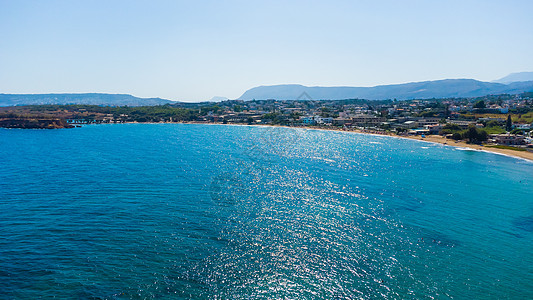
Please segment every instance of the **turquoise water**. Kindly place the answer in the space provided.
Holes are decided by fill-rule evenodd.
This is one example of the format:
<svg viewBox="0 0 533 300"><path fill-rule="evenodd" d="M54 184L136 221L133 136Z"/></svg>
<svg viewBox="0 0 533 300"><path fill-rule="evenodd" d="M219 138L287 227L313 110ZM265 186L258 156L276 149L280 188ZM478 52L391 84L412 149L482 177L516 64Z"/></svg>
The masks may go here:
<svg viewBox="0 0 533 300"><path fill-rule="evenodd" d="M533 295L533 163L503 156L396 138L311 130L260 127L174 124L123 124L119 125L95 125L68 130L0 130L0 299L58 298L63 299L231 299L235 298L298 299L529 299Z"/></svg>

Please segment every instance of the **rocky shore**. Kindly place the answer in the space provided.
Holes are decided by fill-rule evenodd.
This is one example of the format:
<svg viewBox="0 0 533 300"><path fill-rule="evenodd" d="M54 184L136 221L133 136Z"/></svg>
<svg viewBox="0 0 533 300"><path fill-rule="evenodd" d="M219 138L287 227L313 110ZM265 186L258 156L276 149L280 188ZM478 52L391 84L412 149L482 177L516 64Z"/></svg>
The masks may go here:
<svg viewBox="0 0 533 300"><path fill-rule="evenodd" d="M0 127L7 128L35 129L53 129L72 128L75 126L68 124L65 120L58 118L48 118L24 117L16 116L14 117L0 117Z"/></svg>

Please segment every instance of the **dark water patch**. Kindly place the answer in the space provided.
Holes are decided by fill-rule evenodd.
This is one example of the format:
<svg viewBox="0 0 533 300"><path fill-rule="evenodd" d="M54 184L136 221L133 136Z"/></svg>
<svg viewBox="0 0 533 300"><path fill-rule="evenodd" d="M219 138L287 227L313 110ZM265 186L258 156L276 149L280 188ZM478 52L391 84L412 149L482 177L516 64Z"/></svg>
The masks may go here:
<svg viewBox="0 0 533 300"><path fill-rule="evenodd" d="M512 236L516 238L520 238L520 239L525 237L524 235L515 230L517 228L514 226L508 228L500 227L496 227L491 225L487 227L496 232L501 232L507 235L508 235Z"/></svg>
<svg viewBox="0 0 533 300"><path fill-rule="evenodd" d="M529 232L533 232L533 216L529 216L525 217L520 217L515 219L512 223L514 227L520 230L526 231Z"/></svg>
<svg viewBox="0 0 533 300"><path fill-rule="evenodd" d="M409 197L410 198L396 199L390 200L384 204L385 208L384 209L384 215L391 215L399 213L408 212L418 212L425 206L424 202L418 199Z"/></svg>
<svg viewBox="0 0 533 300"><path fill-rule="evenodd" d="M455 247L461 246L461 242L459 240L452 237L446 234L421 228L418 228L418 243L423 244L430 246L434 246L454 248Z"/></svg>

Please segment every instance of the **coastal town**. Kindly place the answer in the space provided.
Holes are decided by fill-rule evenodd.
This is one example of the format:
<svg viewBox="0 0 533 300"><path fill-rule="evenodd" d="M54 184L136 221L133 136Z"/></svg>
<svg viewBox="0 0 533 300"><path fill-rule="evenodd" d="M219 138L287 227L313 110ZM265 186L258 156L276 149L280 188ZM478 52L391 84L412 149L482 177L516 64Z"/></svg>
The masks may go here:
<svg viewBox="0 0 533 300"><path fill-rule="evenodd" d="M470 98L407 100L400 101L395 99L376 101L358 99L336 100L312 100L308 99L292 100L229 100L220 102L180 103L169 105L129 107L125 106L63 105L39 105L4 107L0 108L0 127L45 128L73 127L91 124L145 122L157 123L162 122L182 122L301 127L363 132L381 134L423 138L431 136L440 136L451 141L462 141L472 144L482 144L492 147L506 148L519 151L533 151L533 143L531 131L533 124L533 92L514 95L491 95L482 97Z"/></svg>

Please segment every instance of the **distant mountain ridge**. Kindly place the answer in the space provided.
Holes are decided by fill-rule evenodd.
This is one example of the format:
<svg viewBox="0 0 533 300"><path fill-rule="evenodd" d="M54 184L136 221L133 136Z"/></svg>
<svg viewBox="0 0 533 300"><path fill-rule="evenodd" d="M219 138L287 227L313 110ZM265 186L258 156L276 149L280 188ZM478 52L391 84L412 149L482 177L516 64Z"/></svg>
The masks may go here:
<svg viewBox="0 0 533 300"><path fill-rule="evenodd" d="M515 82L533 81L533 72L520 72L516 73L512 73L500 79L493 81L494 82L498 83L507 84Z"/></svg>
<svg viewBox="0 0 533 300"><path fill-rule="evenodd" d="M219 102L229 100L227 97L218 96L214 96L207 102Z"/></svg>
<svg viewBox="0 0 533 300"><path fill-rule="evenodd" d="M294 100L298 99L307 100L309 96L313 100L323 100L360 99L375 100L396 99L400 100L419 99L441 98L464 97L475 97L493 94L515 94L533 91L533 81L521 82L514 82L506 84L491 82L485 82L472 79L447 79L443 80L418 82L401 84L383 85L372 87L310 87L294 84L283 85L263 86L256 87L248 90L238 99L243 100L250 100L254 99L259 100L273 99L282 100Z"/></svg>
<svg viewBox="0 0 533 300"><path fill-rule="evenodd" d="M160 105L176 103L177 102L159 98L140 98L126 94L85 93L76 94L74 93L67 93L63 94L0 94L0 106L30 105L51 104L75 104L94 105L117 106L145 106Z"/></svg>

